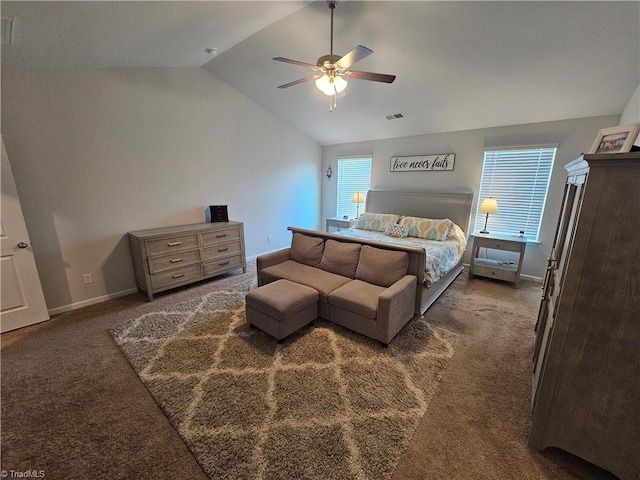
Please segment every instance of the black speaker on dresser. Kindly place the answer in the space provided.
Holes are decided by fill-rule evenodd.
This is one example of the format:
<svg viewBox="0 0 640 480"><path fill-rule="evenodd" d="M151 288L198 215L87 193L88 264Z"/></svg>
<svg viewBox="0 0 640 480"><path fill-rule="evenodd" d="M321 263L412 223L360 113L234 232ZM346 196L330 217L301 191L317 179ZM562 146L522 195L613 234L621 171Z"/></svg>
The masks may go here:
<svg viewBox="0 0 640 480"><path fill-rule="evenodd" d="M227 205L220 205L216 206L209 206L210 212L210 220L212 223L219 222L229 222Z"/></svg>

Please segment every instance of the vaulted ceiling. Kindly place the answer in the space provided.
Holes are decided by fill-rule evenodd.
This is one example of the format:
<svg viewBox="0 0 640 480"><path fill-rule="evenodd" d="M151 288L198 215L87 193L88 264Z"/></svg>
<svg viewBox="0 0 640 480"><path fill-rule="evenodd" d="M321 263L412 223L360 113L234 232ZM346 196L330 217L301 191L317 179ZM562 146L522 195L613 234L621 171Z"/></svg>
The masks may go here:
<svg viewBox="0 0 640 480"><path fill-rule="evenodd" d="M13 17L13 43L2 47L2 68L163 67L203 67L323 145L366 140L603 115L620 114L640 82L640 2L516 1L483 2L479 1L366 1L342 0L335 10L334 52L343 55L360 43L375 52L355 65L353 69L398 75L394 83L386 84L350 79L346 91L338 97L338 110L329 112L329 99L309 81L283 90L275 87L314 73L304 67L272 61L272 57L281 56L315 64L319 56L329 54L330 12L325 1L115 2L2 2L2 17ZM403 118L387 121L386 114L403 113ZM217 48L217 56L207 55L206 48Z"/></svg>

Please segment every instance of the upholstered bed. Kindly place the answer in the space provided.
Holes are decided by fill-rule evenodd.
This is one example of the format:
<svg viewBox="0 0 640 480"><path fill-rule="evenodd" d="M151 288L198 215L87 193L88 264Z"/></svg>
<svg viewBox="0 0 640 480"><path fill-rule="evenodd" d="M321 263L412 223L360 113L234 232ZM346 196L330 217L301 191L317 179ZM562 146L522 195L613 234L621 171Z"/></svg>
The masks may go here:
<svg viewBox="0 0 640 480"><path fill-rule="evenodd" d="M424 253L424 269L418 279L418 287L421 291L417 301L416 310L423 314L439 296L455 279L463 271L462 258L465 248L474 193L470 191L448 192L413 192L370 190L367 194L365 212L354 228L338 231L337 235L368 242L398 245L403 248L422 249ZM430 234L419 233L417 229L426 224L417 219L448 219L455 225L449 229L449 223L439 222L428 226L432 227ZM397 223L406 230L408 226L412 233L405 238L401 236L394 236L397 232L385 232L384 224ZM389 214L384 216L372 214Z"/></svg>

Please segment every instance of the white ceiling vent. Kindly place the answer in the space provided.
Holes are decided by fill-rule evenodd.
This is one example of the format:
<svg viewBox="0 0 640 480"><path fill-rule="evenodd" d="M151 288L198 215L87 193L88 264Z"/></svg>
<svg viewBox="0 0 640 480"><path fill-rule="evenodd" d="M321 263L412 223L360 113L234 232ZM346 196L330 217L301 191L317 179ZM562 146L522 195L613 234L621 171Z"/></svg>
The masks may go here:
<svg viewBox="0 0 640 480"><path fill-rule="evenodd" d="M396 113L392 114L388 114L384 117L388 120L393 120L397 119L404 118L404 115L401 113Z"/></svg>
<svg viewBox="0 0 640 480"><path fill-rule="evenodd" d="M13 17L1 17L1 45L9 45L12 43L13 23Z"/></svg>

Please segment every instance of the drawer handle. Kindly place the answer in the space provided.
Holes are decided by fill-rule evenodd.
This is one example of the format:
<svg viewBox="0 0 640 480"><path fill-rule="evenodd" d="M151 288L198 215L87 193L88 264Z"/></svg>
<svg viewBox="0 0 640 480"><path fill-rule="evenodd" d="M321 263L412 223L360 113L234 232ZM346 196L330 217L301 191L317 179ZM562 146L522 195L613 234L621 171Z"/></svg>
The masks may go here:
<svg viewBox="0 0 640 480"><path fill-rule="evenodd" d="M175 259L170 259L170 263L175 263L182 262L183 260L183 258L177 258Z"/></svg>
<svg viewBox="0 0 640 480"><path fill-rule="evenodd" d="M174 274L173 273L172 278L176 279L174 278L179 278L184 276L184 274L182 273L176 273L178 274Z"/></svg>
<svg viewBox="0 0 640 480"><path fill-rule="evenodd" d="M171 247L172 246L178 246L182 244L182 241L178 241L176 242L171 242L167 243L167 246Z"/></svg>
<svg viewBox="0 0 640 480"><path fill-rule="evenodd" d="M218 249L218 251L219 253L224 252L229 250L228 246L227 248Z"/></svg>
<svg viewBox="0 0 640 480"><path fill-rule="evenodd" d="M220 234L215 236L217 237L215 238L224 238L228 235L226 234Z"/></svg>
<svg viewBox="0 0 640 480"><path fill-rule="evenodd" d="M229 264L230 262L229 261L220 263L219 262L219 266L225 266Z"/></svg>

